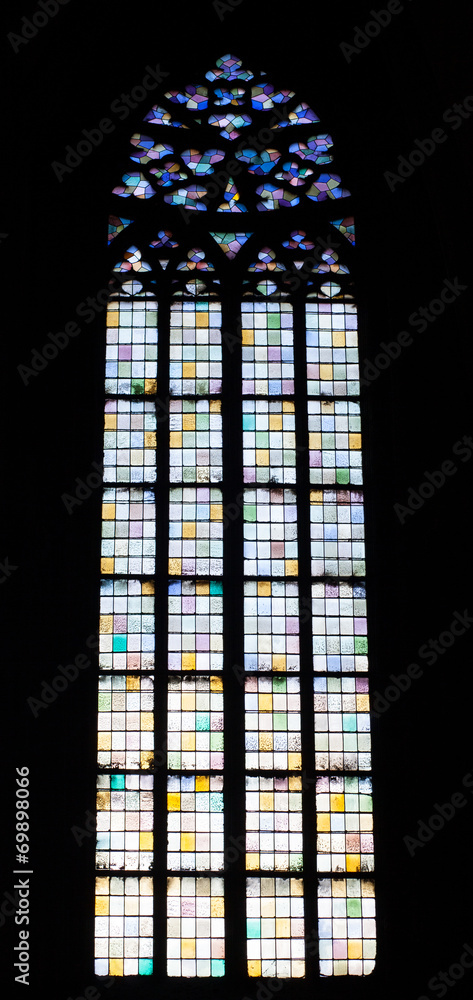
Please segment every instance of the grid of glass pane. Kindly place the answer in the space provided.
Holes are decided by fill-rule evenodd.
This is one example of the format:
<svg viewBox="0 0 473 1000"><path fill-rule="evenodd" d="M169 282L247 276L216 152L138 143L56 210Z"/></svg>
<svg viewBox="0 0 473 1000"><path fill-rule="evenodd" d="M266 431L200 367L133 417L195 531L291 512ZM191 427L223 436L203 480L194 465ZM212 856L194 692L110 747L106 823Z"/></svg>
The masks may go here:
<svg viewBox="0 0 473 1000"><path fill-rule="evenodd" d="M124 774L102 774L97 776L97 824L96 869L149 870L153 867L153 779L152 775Z"/></svg>
<svg viewBox="0 0 473 1000"><path fill-rule="evenodd" d="M110 488L104 490L102 530L102 550L101 571L105 574L155 574L155 536L156 530L154 493L137 487L127 488Z"/></svg>
<svg viewBox="0 0 473 1000"><path fill-rule="evenodd" d="M295 483L296 476L295 404L291 401L247 400L243 399L243 479L245 483L265 483L274 482L290 484Z"/></svg>
<svg viewBox="0 0 473 1000"><path fill-rule="evenodd" d="M99 666L101 670L130 670L149 669L154 666L155 634L155 610L154 581L106 579L101 581L99 640Z"/></svg>
<svg viewBox="0 0 473 1000"><path fill-rule="evenodd" d="M242 374L244 395L271 396L294 394L294 362L292 320L292 307L288 302L247 302L242 304Z"/></svg>
<svg viewBox="0 0 473 1000"><path fill-rule="evenodd" d="M317 866L319 871L352 873L362 871L372 871L374 866L373 845L373 827L371 785L371 779L367 777L338 777L321 776L316 783L317 832Z"/></svg>
<svg viewBox="0 0 473 1000"><path fill-rule="evenodd" d="M108 304L107 319L106 373L105 392L112 395L152 395L156 393L157 364L157 302L152 299L128 299L123 296L118 300L111 300Z"/></svg>
<svg viewBox="0 0 473 1000"><path fill-rule="evenodd" d="M366 571L365 565L364 530L364 511L362 494L345 490L330 491L312 490L310 500L312 576L364 576Z"/></svg>
<svg viewBox="0 0 473 1000"><path fill-rule="evenodd" d="M153 401L114 399L105 402L104 463L104 483L152 482L156 481L156 414Z"/></svg>
<svg viewBox="0 0 473 1000"><path fill-rule="evenodd" d="M280 770L301 770L301 754L300 683L297 677L271 677L250 676L245 679L245 728L246 766L247 770L259 769Z"/></svg>
<svg viewBox="0 0 473 1000"><path fill-rule="evenodd" d="M244 570L246 576L297 576L298 570L297 525L297 509L295 492L289 490L260 488L253 490L245 490L243 511L244 523Z"/></svg>
<svg viewBox="0 0 473 1000"><path fill-rule="evenodd" d="M308 400L309 451L310 481L313 484L362 485L361 427L360 404L354 400Z"/></svg>
<svg viewBox="0 0 473 1000"><path fill-rule="evenodd" d="M135 877L101 876L96 879L95 956L95 974L101 976L151 975L153 971L153 882L150 877Z"/></svg>
<svg viewBox="0 0 473 1000"><path fill-rule="evenodd" d="M329 584L320 582L312 584L312 599L313 657L314 669L318 671L343 672L366 671L368 667L367 650L366 592L364 583L360 581L354 587L351 583L341 581Z"/></svg>
<svg viewBox="0 0 473 1000"><path fill-rule="evenodd" d="M98 762L101 767L123 769L146 769L151 767L153 763L154 733L153 704L153 676L102 674L99 678L98 749Z"/></svg>
<svg viewBox="0 0 473 1000"><path fill-rule="evenodd" d="M348 677L314 677L315 762L317 770L371 770L371 752L368 677Z"/></svg>
<svg viewBox="0 0 473 1000"><path fill-rule="evenodd" d="M195 302L176 302L171 305L170 328L170 394L176 396L204 396L221 393L222 372L221 323L221 309L218 303L203 300Z"/></svg>
<svg viewBox="0 0 473 1000"><path fill-rule="evenodd" d="M206 770L223 769L223 685L221 677L215 676L175 677L170 676L168 680L168 766L170 770Z"/></svg>
<svg viewBox="0 0 473 1000"><path fill-rule="evenodd" d="M359 374L356 306L346 302L311 302L306 304L307 375L309 396L325 394L329 396L359 396Z"/></svg>
<svg viewBox="0 0 473 1000"><path fill-rule="evenodd" d="M304 911L303 888L303 880L294 878L286 879L278 877L248 877L247 882L247 937L248 975L252 977L269 977L274 978L303 977L305 973Z"/></svg>
<svg viewBox="0 0 473 1000"><path fill-rule="evenodd" d="M170 489L169 524L169 575L221 575L223 570L223 524L222 493L218 488L192 487Z"/></svg>
<svg viewBox="0 0 473 1000"><path fill-rule="evenodd" d="M223 665L223 605L221 580L207 580L181 579L170 581L168 591L168 665L170 670L221 670Z"/></svg>
<svg viewBox="0 0 473 1000"><path fill-rule="evenodd" d="M222 481L222 425L220 400L199 400L171 399L169 404L170 448L170 481L178 483L215 483Z"/></svg>
<svg viewBox="0 0 473 1000"><path fill-rule="evenodd" d="M244 665L246 671L298 671L300 667L299 642L299 598L297 582L290 582L274 580L245 580L244 587Z"/></svg>
<svg viewBox="0 0 473 1000"><path fill-rule="evenodd" d="M187 876L182 878L174 877L168 878L167 898L167 976L196 977L222 976L225 972L225 959L224 888L223 877L195 877Z"/></svg>
<svg viewBox="0 0 473 1000"><path fill-rule="evenodd" d="M374 884L372 880L351 878L323 878L319 880L318 897L318 911L320 972L322 976L368 975L374 969L376 950L376 934Z"/></svg>
<svg viewBox="0 0 473 1000"><path fill-rule="evenodd" d="M168 780L167 807L168 813L168 847L167 866L169 871L219 871L223 869L224 861L223 816L223 777L219 775L193 775L185 776L169 775Z"/></svg>
<svg viewBox="0 0 473 1000"><path fill-rule="evenodd" d="M296 871L301 870L303 865L302 848L302 778L297 776L285 777L263 777L247 775L246 781L246 866L248 871Z"/></svg>

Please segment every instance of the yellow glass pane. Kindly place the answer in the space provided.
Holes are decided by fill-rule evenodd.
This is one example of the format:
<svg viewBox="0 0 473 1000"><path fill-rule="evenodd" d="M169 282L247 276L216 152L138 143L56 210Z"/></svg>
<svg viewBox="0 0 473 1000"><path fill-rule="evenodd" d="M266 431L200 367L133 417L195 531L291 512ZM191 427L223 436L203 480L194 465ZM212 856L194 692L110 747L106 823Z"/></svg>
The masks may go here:
<svg viewBox="0 0 473 1000"><path fill-rule="evenodd" d="M114 958L110 958L109 963L110 976L123 976L123 959Z"/></svg>
<svg viewBox="0 0 473 1000"><path fill-rule="evenodd" d="M182 665L184 670L195 670L195 658L196 654L191 652L182 654Z"/></svg>
<svg viewBox="0 0 473 1000"><path fill-rule="evenodd" d="M109 914L109 900L108 896L106 897L100 897L96 898L95 903L95 914L100 916Z"/></svg>
<svg viewBox="0 0 473 1000"><path fill-rule="evenodd" d="M332 335L332 342L334 347L338 347L345 346L346 338L345 331L334 331Z"/></svg>
<svg viewBox="0 0 473 1000"><path fill-rule="evenodd" d="M321 813L317 815L317 830L321 832L330 832L330 814Z"/></svg>
<svg viewBox="0 0 473 1000"><path fill-rule="evenodd" d="M153 833L148 831L140 832L139 844L140 846L140 850L147 851L153 851Z"/></svg>
<svg viewBox="0 0 473 1000"><path fill-rule="evenodd" d="M115 517L115 503L103 503L102 508L102 516L104 520L113 520Z"/></svg>
<svg viewBox="0 0 473 1000"><path fill-rule="evenodd" d="M145 395L155 395L157 391L157 381L154 379L145 378Z"/></svg>
<svg viewBox="0 0 473 1000"><path fill-rule="evenodd" d="M109 310L107 317L107 328L115 328L119 326L119 314L118 310L111 312Z"/></svg>
<svg viewBox="0 0 473 1000"><path fill-rule="evenodd" d="M333 366L330 364L320 364L319 370L320 374L320 380L332 380L333 376Z"/></svg>
<svg viewBox="0 0 473 1000"><path fill-rule="evenodd" d="M168 811L180 811L180 792L169 792L167 796L167 805Z"/></svg>
<svg viewBox="0 0 473 1000"><path fill-rule="evenodd" d="M355 450L361 449L361 433L349 433L349 448Z"/></svg>
<svg viewBox="0 0 473 1000"><path fill-rule="evenodd" d="M184 522L182 526L182 538L196 538L196 526L195 522Z"/></svg>
<svg viewBox="0 0 473 1000"><path fill-rule="evenodd" d="M195 958L195 954L196 944L195 939L182 939L181 944L181 958Z"/></svg>
<svg viewBox="0 0 473 1000"><path fill-rule="evenodd" d="M101 634L111 633L113 630L113 616L100 616L100 624L99 629Z"/></svg>
<svg viewBox="0 0 473 1000"><path fill-rule="evenodd" d="M349 959L362 959L362 940L354 940L348 940L347 946Z"/></svg>
<svg viewBox="0 0 473 1000"><path fill-rule="evenodd" d="M198 775L200 776L196 776L195 785L196 791L209 791L210 787L210 778L207 776Z"/></svg>
<svg viewBox="0 0 473 1000"><path fill-rule="evenodd" d="M330 799L331 811L344 811L345 806L344 799L344 794L334 794L336 793L330 795Z"/></svg>
<svg viewBox="0 0 473 1000"><path fill-rule="evenodd" d="M195 849L195 833L191 832L181 832L181 852L193 852Z"/></svg>
<svg viewBox="0 0 473 1000"><path fill-rule="evenodd" d="M195 377L195 371L196 367L195 363L191 362L183 362L182 366L182 370L183 378Z"/></svg>
<svg viewBox="0 0 473 1000"><path fill-rule="evenodd" d="M207 312L197 312L195 317L196 321L196 328L209 327L209 316Z"/></svg>
<svg viewBox="0 0 473 1000"><path fill-rule="evenodd" d="M254 331L245 329L247 330L242 330L242 345L254 345Z"/></svg>
<svg viewBox="0 0 473 1000"><path fill-rule="evenodd" d="M168 565L168 570L170 575L181 575L181 558L169 558Z"/></svg>
<svg viewBox="0 0 473 1000"><path fill-rule="evenodd" d="M270 581L258 581L257 588L257 592L258 596L270 596L271 592L271 585Z"/></svg>
<svg viewBox="0 0 473 1000"><path fill-rule="evenodd" d="M248 975L251 977L261 977L261 960L248 960Z"/></svg>

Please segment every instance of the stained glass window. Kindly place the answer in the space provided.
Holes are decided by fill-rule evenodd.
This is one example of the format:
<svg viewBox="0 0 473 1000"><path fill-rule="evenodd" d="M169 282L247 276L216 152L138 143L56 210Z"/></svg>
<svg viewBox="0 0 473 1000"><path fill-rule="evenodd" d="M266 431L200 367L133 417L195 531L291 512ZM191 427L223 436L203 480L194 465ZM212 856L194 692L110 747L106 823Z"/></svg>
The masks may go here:
<svg viewBox="0 0 473 1000"><path fill-rule="evenodd" d="M112 190L109 235L113 287L107 309L98 732L95 967L97 975L182 978L299 979L369 975L375 963L374 850L365 573L362 443L356 307L350 269L355 239L351 197L338 174L330 127L299 95L226 54L203 77L163 91L138 125Z"/></svg>

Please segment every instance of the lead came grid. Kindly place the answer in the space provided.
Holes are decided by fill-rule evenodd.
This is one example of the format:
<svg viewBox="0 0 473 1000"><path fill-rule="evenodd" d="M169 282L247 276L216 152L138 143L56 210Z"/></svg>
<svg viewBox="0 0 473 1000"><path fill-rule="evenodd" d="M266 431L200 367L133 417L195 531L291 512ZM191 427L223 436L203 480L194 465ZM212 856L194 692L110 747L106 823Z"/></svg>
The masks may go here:
<svg viewBox="0 0 473 1000"><path fill-rule="evenodd" d="M154 402L142 400L134 401L116 399L105 402L104 436L104 483L152 482L156 481L156 416Z"/></svg>
<svg viewBox="0 0 473 1000"><path fill-rule="evenodd" d="M169 676L168 682L168 769L189 770L223 770L223 678L214 676L176 677Z"/></svg>
<svg viewBox="0 0 473 1000"><path fill-rule="evenodd" d="M199 977L223 976L225 972L225 962L224 883L222 877L194 877L188 876L183 878L173 877L168 878L167 899L167 976Z"/></svg>
<svg viewBox="0 0 473 1000"><path fill-rule="evenodd" d="M246 580L244 584L244 665L246 671L298 671L300 667L299 642L299 595L297 582L290 582L271 580Z"/></svg>
<svg viewBox="0 0 473 1000"><path fill-rule="evenodd" d="M376 933L374 884L372 880L351 878L321 878L319 882L318 895L320 972L322 976L336 975L368 975L374 969L376 950Z"/></svg>
<svg viewBox="0 0 473 1000"><path fill-rule="evenodd" d="M169 575L223 575L223 524L222 491L216 488L192 487L170 489L169 524Z"/></svg>
<svg viewBox="0 0 473 1000"><path fill-rule="evenodd" d="M245 490L243 511L244 523L244 572L246 576L297 576L298 570L297 525L297 506L295 493L289 490L260 488L253 490Z"/></svg>
<svg viewBox="0 0 473 1000"><path fill-rule="evenodd" d="M311 570L313 576L365 576L364 513L362 494L342 490L332 491L312 490L310 498L311 538Z"/></svg>
<svg viewBox="0 0 473 1000"><path fill-rule="evenodd" d="M357 401L334 400L308 400L309 453L310 479L311 484L362 485L361 425L360 405Z"/></svg>
<svg viewBox="0 0 473 1000"><path fill-rule="evenodd" d="M300 683L297 677L264 677L256 676L245 678L245 725L246 769L251 770L258 769L273 770L301 770L301 752Z"/></svg>
<svg viewBox="0 0 473 1000"><path fill-rule="evenodd" d="M105 574L155 574L155 540L156 530L154 493L137 487L128 488L104 489L102 532L102 552L101 571Z"/></svg>
<svg viewBox="0 0 473 1000"><path fill-rule="evenodd" d="M292 307L288 302L246 302L242 304L242 395L273 396L294 395L294 358L292 320Z"/></svg>
<svg viewBox="0 0 473 1000"><path fill-rule="evenodd" d="M171 399L169 404L170 448L170 481L178 483L215 483L222 481L222 424L220 400L193 400Z"/></svg>
<svg viewBox="0 0 473 1000"><path fill-rule="evenodd" d="M168 777L167 807L168 811L168 857L167 866L169 871L219 871L223 869L224 861L223 820L223 777L219 775L203 775L173 776Z"/></svg>
<svg viewBox="0 0 473 1000"><path fill-rule="evenodd" d="M153 779L152 775L122 774L100 774L97 779L97 825L96 868L101 869L150 870L153 866Z"/></svg>
<svg viewBox="0 0 473 1000"><path fill-rule="evenodd" d="M107 314L106 368L105 393L112 395L152 395L156 393L157 366L157 302L153 299L128 299L122 295L119 300L113 300L108 303Z"/></svg>
<svg viewBox="0 0 473 1000"><path fill-rule="evenodd" d="M368 677L314 677L315 763L317 770L369 771L371 767L371 753Z"/></svg>
<svg viewBox="0 0 473 1000"><path fill-rule="evenodd" d="M295 403L290 401L247 400L243 399L243 479L245 483L264 483L273 482L293 484L296 480Z"/></svg>
<svg viewBox="0 0 473 1000"><path fill-rule="evenodd" d="M334 777L324 776L317 779L316 786L317 829L317 866L319 871L351 873L362 871L372 871L374 866L373 845L373 827L371 785L371 779L367 777Z"/></svg>
<svg viewBox="0 0 473 1000"><path fill-rule="evenodd" d="M221 670L223 665L223 604L221 580L200 580L184 579L170 581L168 591L168 666L170 670Z"/></svg>
<svg viewBox="0 0 473 1000"><path fill-rule="evenodd" d="M330 584L318 582L312 584L313 665L316 671L343 672L367 671L368 667L367 653L368 649L366 607L366 592L363 580L355 585L347 582L340 581Z"/></svg>
<svg viewBox="0 0 473 1000"><path fill-rule="evenodd" d="M149 876L135 877L101 876L96 879L95 956L95 974L101 976L151 975L153 970L153 880Z"/></svg>
<svg viewBox="0 0 473 1000"><path fill-rule="evenodd" d="M168 775L168 871L189 871L189 877L168 879L168 976L222 976L224 972L224 880L214 877L191 877L191 873L224 870L223 810L223 775L204 773L223 769L223 679L208 672L223 669L223 599L221 578L223 570L223 509L221 489L200 486L223 481L221 399L209 398L221 392L222 365L221 334L221 313L219 304L204 301L176 303L171 309L170 355L169 454L169 483L182 483L183 487L170 487L168 625L168 769L196 773ZM187 675L173 676L173 671L185 671Z"/></svg>
<svg viewBox="0 0 473 1000"><path fill-rule="evenodd" d="M351 303L336 302L318 303L306 303L307 383L309 397L324 394L331 396L358 396L360 391L359 384L357 325L356 307Z"/></svg>
<svg viewBox="0 0 473 1000"><path fill-rule="evenodd" d="M248 877L247 882L247 941L248 975L252 977L300 978L305 975L304 906L302 880L294 878L286 879L278 877Z"/></svg>
<svg viewBox="0 0 473 1000"><path fill-rule="evenodd" d="M205 301L190 302L186 301L171 304L170 327L170 394L174 396L206 396L221 393L222 367L221 328L221 308L218 303Z"/></svg>
<svg viewBox="0 0 473 1000"><path fill-rule="evenodd" d="M150 669L154 666L155 656L155 610L154 581L105 579L101 581L99 640L99 669L104 670L129 670Z"/></svg>
<svg viewBox="0 0 473 1000"><path fill-rule="evenodd" d="M246 776L246 866L248 871L301 871L303 866L302 843L302 780L300 776L282 777L266 777Z"/></svg>
<svg viewBox="0 0 473 1000"><path fill-rule="evenodd" d="M129 769L146 769L151 767L153 763L154 733L153 705L154 699L153 677L128 675L104 674L99 676L98 751L98 764L106 768Z"/></svg>

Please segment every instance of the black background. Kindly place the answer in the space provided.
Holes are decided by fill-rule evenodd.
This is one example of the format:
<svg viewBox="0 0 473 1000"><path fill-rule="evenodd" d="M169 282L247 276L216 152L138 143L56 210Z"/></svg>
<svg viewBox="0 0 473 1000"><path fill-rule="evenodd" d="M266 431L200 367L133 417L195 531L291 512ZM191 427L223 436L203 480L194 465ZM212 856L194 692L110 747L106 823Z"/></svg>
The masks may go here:
<svg viewBox="0 0 473 1000"><path fill-rule="evenodd" d="M473 94L471 59L472 19L457 0L441 6L408 0L386 28L348 61L340 47L373 17L367 5L272 4L244 1L219 16L212 3L132 4L71 0L16 53L7 37L39 8L32 5L10 7L3 16L4 126L0 259L2 264L4 314L2 344L5 531L0 558L15 567L0 585L5 608L2 731L5 740L2 826L5 833L0 898L13 887L14 767L31 768L31 994L73 998L94 982L92 958L93 836L76 843L72 827L84 828L94 802L96 673L94 664L35 719L26 701L80 653L97 627L100 514L99 488L70 515L61 499L101 461L104 312L81 326L81 334L25 386L17 370L76 314L77 305L107 285L106 228L109 191L118 181L117 165L142 114L121 121L109 111L112 102L141 83L148 64L171 74L166 83L200 82L217 57L232 51L248 66L263 65L274 82L293 89L331 125L342 181L354 194L358 243L356 275L360 313L360 358L372 358L403 329L413 333L413 342L365 391L366 506L368 511L369 625L373 692L380 692L413 661L422 665L423 675L373 723L378 876L379 958L376 972L365 981L328 981L319 987L324 996L435 997L428 980L460 959L465 941L473 948L471 855L472 797L431 841L410 856L404 839L457 791L473 767L471 712L471 629L430 665L419 657L419 647L449 628L454 612L473 611L471 588L471 473L473 463L453 454L454 443L473 432L471 405L471 251L473 114L454 130L443 114ZM116 129L60 183L50 166L106 116ZM455 460L456 473L401 524L393 508L447 459ZM390 191L384 174L438 127L448 136L410 177ZM438 296L446 278L468 288L422 333L409 325L409 315ZM11 962L18 929L9 915L0 930L5 982L17 991ZM456 997L472 995L473 970L451 989ZM129 984L120 981L101 994L129 994ZM165 994L188 995L190 988L167 984ZM220 997L222 986L202 983L200 991ZM141 107L146 114L155 93Z"/></svg>

